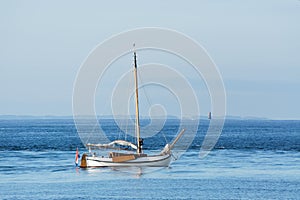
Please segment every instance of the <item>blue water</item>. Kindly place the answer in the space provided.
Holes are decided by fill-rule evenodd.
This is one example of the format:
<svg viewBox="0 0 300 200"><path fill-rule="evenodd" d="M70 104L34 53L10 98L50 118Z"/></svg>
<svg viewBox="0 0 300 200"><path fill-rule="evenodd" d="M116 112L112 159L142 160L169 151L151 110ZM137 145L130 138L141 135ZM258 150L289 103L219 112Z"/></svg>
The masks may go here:
<svg viewBox="0 0 300 200"><path fill-rule="evenodd" d="M76 146L82 154L85 150L78 136L72 119L12 119L6 120L0 119L0 199L152 199L300 199L300 121L244 120L227 120L222 134L216 146L208 156L202 159L198 158L201 143L208 126L208 121L201 121L197 135L189 150L168 168L150 169L128 168L119 169L105 168L83 170L74 167L74 161ZM178 127L178 121L171 120L166 123L164 130L166 137L171 136L174 128ZM163 147L163 142L157 137L145 141L145 148L150 149L154 146ZM107 130L116 131L117 127L110 119L103 123Z"/></svg>

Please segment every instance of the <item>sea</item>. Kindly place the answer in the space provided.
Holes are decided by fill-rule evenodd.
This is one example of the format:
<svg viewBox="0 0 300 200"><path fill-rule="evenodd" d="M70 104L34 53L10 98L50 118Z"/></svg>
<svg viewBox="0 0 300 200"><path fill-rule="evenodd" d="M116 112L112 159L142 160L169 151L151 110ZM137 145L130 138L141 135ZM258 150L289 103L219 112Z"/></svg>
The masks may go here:
<svg viewBox="0 0 300 200"><path fill-rule="evenodd" d="M200 158L199 153L203 139L209 124L209 120L201 120L194 141L181 157L175 158L168 168L105 168L81 169L75 166L75 153L77 147L81 155L87 151L81 141L72 118L1 118L0 123L0 199L122 199L300 199L300 121L294 120L226 120L222 133L216 145L206 157ZM178 127L178 120L169 120L164 126L164 131L167 136L173 135L172 128ZM144 141L145 149L149 149L154 145L163 148L163 144L159 138L155 137L148 141ZM117 130L116 124L113 119L102 121L107 130Z"/></svg>

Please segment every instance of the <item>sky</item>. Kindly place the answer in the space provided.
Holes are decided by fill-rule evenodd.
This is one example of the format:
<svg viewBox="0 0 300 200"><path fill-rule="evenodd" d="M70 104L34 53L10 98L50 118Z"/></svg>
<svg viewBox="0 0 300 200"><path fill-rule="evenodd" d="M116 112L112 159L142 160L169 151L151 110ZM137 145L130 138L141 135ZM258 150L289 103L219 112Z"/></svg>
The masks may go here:
<svg viewBox="0 0 300 200"><path fill-rule="evenodd" d="M113 35L124 31L142 27L158 27L172 29L188 35L204 47L216 64L222 76L226 90L227 102L227 115L264 117L274 119L300 119L300 25L300 0L290 0L240 1L236 0L222 1L218 0L210 1L132 1L39 1L35 0L23 1L0 1L0 115L56 115L61 116L72 115L72 95L74 82L79 68L88 55L97 45Z"/></svg>

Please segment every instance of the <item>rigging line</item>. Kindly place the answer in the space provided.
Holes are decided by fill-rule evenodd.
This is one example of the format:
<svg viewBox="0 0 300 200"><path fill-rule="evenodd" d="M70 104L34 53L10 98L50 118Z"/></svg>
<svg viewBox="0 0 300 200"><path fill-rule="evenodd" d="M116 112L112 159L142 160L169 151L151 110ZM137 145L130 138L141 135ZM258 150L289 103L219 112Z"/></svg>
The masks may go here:
<svg viewBox="0 0 300 200"><path fill-rule="evenodd" d="M128 125L130 121L130 115L129 108L130 104L129 106L130 100L129 102L130 98L127 103L128 103L128 112L125 121L125 130L124 137L126 142L127 139ZM126 82L128 83L127 88L129 99L130 97L130 92L131 86L130 88L131 84L131 80L133 79L129 78L130 79ZM131 72L133 72L132 68L130 71Z"/></svg>
<svg viewBox="0 0 300 200"><path fill-rule="evenodd" d="M118 135L117 139L121 139L122 131L125 126L126 129L126 122L123 122L126 120L126 116L124 114L124 117L122 112L121 116L120 113L119 114L120 116L117 116L119 119L115 119L119 122L117 123L116 124L116 125L118 129ZM124 136L124 137L126 141L126 132Z"/></svg>
<svg viewBox="0 0 300 200"><path fill-rule="evenodd" d="M172 152L171 155L175 161L179 158L177 157L176 157Z"/></svg>
<svg viewBox="0 0 300 200"><path fill-rule="evenodd" d="M122 112L120 116L116 116L117 118L115 119L114 117L113 120L118 123L115 123L115 124L117 128L117 132L116 132L118 135L117 139L125 138L123 139L126 140L127 138L127 123L128 125L126 113L124 113ZM111 103L113 99L111 96ZM123 108L122 106L121 111ZM130 86L126 87L129 88L129 87ZM129 82L128 80L127 82Z"/></svg>
<svg viewBox="0 0 300 200"><path fill-rule="evenodd" d="M149 106L149 107L153 104L151 104L149 96L148 96L144 86L142 86L143 91L146 97L147 102ZM137 71L138 73L138 75L139 81L142 83L139 85L143 85L143 82L142 77L139 70Z"/></svg>
<svg viewBox="0 0 300 200"><path fill-rule="evenodd" d="M92 135L94 135L94 132L97 126L98 125L94 125L94 127L93 127L91 132L90 132L86 141L84 145L88 143L90 142L88 142ZM97 121L98 123L98 118Z"/></svg>
<svg viewBox="0 0 300 200"><path fill-rule="evenodd" d="M166 144L168 143L167 139L164 133L162 131L162 134L165 140Z"/></svg>
<svg viewBox="0 0 300 200"><path fill-rule="evenodd" d="M150 108L152 104L148 95L145 88L146 87L142 87L144 93L146 97L147 102L149 106L149 108ZM141 83L141 85L143 85L143 81L141 77L142 77L140 73L140 71L138 71L138 77ZM166 142L167 144L168 142L164 133L162 131L161 133L163 136Z"/></svg>
<svg viewBox="0 0 300 200"><path fill-rule="evenodd" d="M104 117L107 113L109 115L109 111L108 113L105 112L108 107L110 102L111 104L112 100L110 97L109 99L109 95L100 95L100 99L99 104L97 104L96 97L97 95L95 93L95 111L97 122L100 128L99 131L105 135L105 132L101 126L101 118L102 116L104 120L106 117ZM102 94L102 91L100 86L100 90L96 90L95 92L99 94L99 93ZM97 114L97 109L99 106L96 105L101 105L100 108L103 108L103 109L100 109L100 112L98 113ZM107 120L114 120L114 116L112 112L112 114L112 119L110 119L111 117L107 117L109 119ZM101 79L98 83L98 86L102 85L101 84L105 85L105 83L101 83ZM94 132L96 128L97 125L94 125L94 129L93 127L92 132ZM104 97L107 96L108 98L101 98ZM89 136L88 140L89 140L91 136ZM100 103L104 102L103 105ZM100 100L102 99L102 101ZM98 110L99 112L99 108ZM101 111L102 110L102 112Z"/></svg>

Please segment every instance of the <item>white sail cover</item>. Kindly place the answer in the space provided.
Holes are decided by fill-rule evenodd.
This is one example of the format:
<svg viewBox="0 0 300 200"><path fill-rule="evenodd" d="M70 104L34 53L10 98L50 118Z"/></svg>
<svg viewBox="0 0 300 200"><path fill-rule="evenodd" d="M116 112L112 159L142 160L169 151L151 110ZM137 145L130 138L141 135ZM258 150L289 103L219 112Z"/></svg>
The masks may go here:
<svg viewBox="0 0 300 200"><path fill-rule="evenodd" d="M107 144L92 144L88 143L87 146L88 147L112 147L116 144L124 146L128 146L136 150L137 148L138 147L134 144L130 142L122 140L116 140Z"/></svg>
<svg viewBox="0 0 300 200"><path fill-rule="evenodd" d="M137 146L134 144L130 142L122 140L116 140L108 144L111 145L117 144L125 146L129 146L134 149L137 149Z"/></svg>

